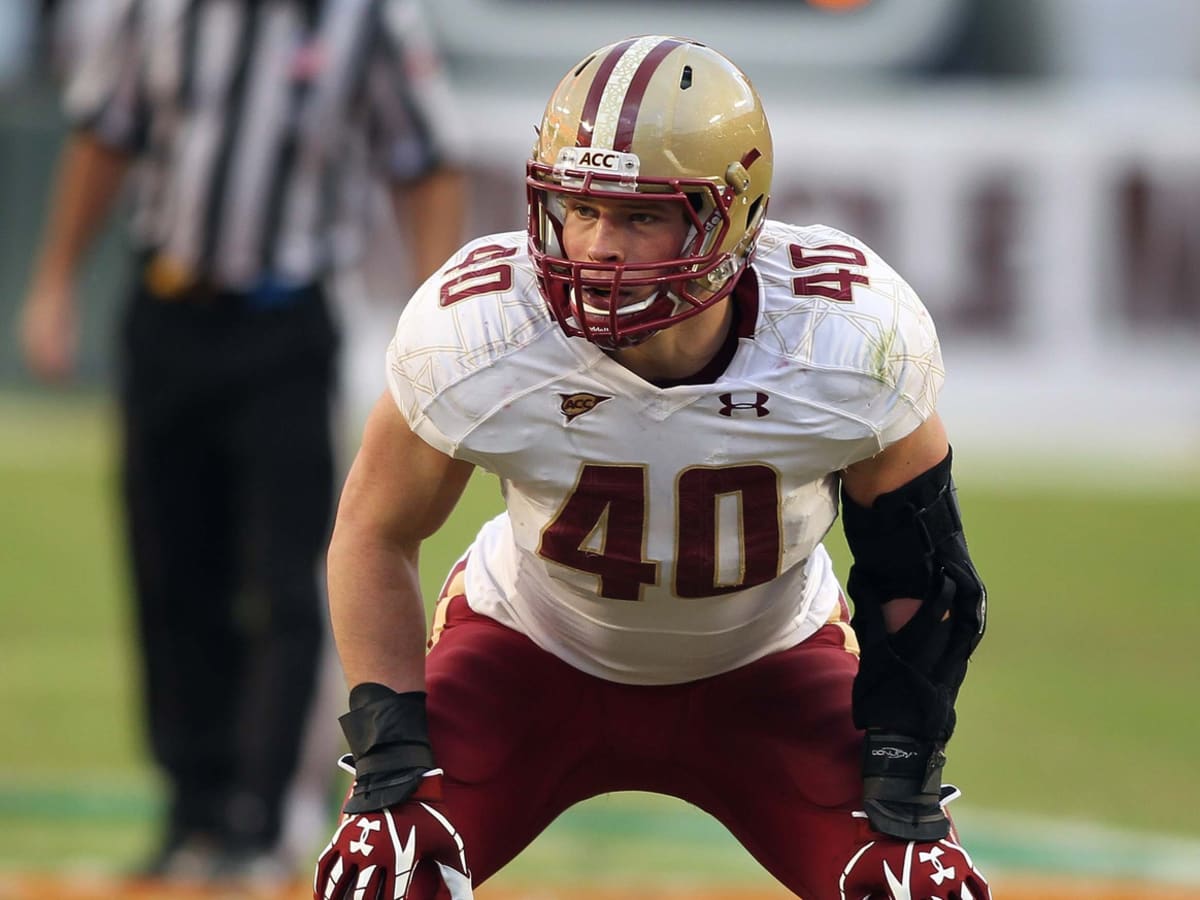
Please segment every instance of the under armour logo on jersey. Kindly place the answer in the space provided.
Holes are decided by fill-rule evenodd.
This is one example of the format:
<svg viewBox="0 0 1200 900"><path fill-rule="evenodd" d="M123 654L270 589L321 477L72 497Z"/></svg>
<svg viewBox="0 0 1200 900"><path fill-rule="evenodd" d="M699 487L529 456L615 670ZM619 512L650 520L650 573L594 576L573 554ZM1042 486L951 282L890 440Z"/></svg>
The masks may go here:
<svg viewBox="0 0 1200 900"><path fill-rule="evenodd" d="M724 393L718 397L724 405L719 411L721 415L731 417L735 410L754 410L758 418L768 415L770 411L765 405L768 399L768 394L761 392L756 392L754 402L734 402L732 393Z"/></svg>
<svg viewBox="0 0 1200 900"><path fill-rule="evenodd" d="M561 401L560 410L568 422L579 416L592 410L601 403L612 398L610 396L598 395L586 392L580 392L571 394L559 394Z"/></svg>
<svg viewBox="0 0 1200 900"><path fill-rule="evenodd" d="M360 836L358 840L351 840L349 844L349 848L352 853L359 853L365 856L369 855L373 851L374 847L367 842L371 832L381 831L381 823L376 820L373 821L363 817L356 824L360 831Z"/></svg>

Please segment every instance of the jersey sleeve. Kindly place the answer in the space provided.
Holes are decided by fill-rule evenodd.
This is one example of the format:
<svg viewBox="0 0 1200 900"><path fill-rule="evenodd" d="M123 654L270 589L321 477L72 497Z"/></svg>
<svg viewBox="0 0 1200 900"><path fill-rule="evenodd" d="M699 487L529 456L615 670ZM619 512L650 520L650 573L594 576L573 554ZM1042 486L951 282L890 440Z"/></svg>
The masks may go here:
<svg viewBox="0 0 1200 900"><path fill-rule="evenodd" d="M539 363L538 343L550 339L555 324L540 299L524 252L525 232L482 237L465 245L417 291L402 313L387 352L387 382L392 396L412 431L446 455L484 465L487 458L522 447L531 438L522 429L494 428L484 440L477 435L516 397L562 374L549 363ZM510 364L519 357L521 365Z"/></svg>
<svg viewBox="0 0 1200 900"><path fill-rule="evenodd" d="M97 16L97 23L82 40L80 56L68 75L63 104L67 117L73 126L88 133L103 144L117 150L133 151L138 149L146 132L147 109L140 79L143 55L141 28L140 5L132 0L117 0L108 4L102 16Z"/></svg>
<svg viewBox="0 0 1200 900"><path fill-rule="evenodd" d="M862 302L879 307L882 326L864 342L862 393L859 412L874 430L880 450L906 436L934 414L945 376L940 345L932 318L912 288L889 268L880 266L881 277L874 279Z"/></svg>
<svg viewBox="0 0 1200 900"><path fill-rule="evenodd" d="M427 443L448 456L456 457L462 434L449 434L437 425L429 414L430 406L446 387L450 378L443 358L426 343L430 329L435 326L439 277L435 274L420 287L404 308L386 352L386 379L389 392L411 430Z"/></svg>
<svg viewBox="0 0 1200 900"><path fill-rule="evenodd" d="M932 318L910 285L865 244L844 232L821 225L800 227L775 225L766 232L764 251L756 264L768 283L766 324L760 338L778 355L787 358L804 372L818 373L798 381L799 400L825 412L819 431L838 450L843 466L870 457L912 432L933 414L945 378L940 346Z"/></svg>

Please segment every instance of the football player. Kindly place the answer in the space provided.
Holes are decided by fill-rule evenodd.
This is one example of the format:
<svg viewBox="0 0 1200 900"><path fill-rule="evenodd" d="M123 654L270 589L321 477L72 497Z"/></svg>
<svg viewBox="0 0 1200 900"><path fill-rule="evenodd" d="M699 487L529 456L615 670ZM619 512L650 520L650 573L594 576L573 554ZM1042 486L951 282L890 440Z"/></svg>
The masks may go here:
<svg viewBox="0 0 1200 900"><path fill-rule="evenodd" d="M835 229L767 220L774 149L760 99L744 74L720 53L688 39L643 35L595 51L568 72L550 98L527 169L528 229L469 242L409 302L388 351L388 390L374 408L345 487L329 554L330 613L351 695L343 724L355 778L335 836L316 864L315 899L468 897L572 804L603 793L633 789L675 796L714 815L786 888L810 900L983 900L990 889L959 841L944 806L953 792L941 779L959 685L984 628L985 593L964 542L946 432L935 408L944 373L933 323L912 289L865 244ZM484 525L446 581L428 638L418 579L418 548L445 520L477 465L499 477L507 511ZM847 581L854 621L822 541L839 513L855 561Z"/></svg>

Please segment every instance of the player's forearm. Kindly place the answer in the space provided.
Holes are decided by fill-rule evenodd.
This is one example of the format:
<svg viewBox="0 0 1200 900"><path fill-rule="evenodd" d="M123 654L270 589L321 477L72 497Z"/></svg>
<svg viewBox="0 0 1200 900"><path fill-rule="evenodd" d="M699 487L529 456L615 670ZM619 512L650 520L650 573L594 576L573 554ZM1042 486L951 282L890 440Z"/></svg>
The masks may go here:
<svg viewBox="0 0 1200 900"><path fill-rule="evenodd" d="M328 557L329 600L332 629L348 688L367 681L383 684L399 692L425 689L424 668L426 621L420 589L416 547L406 551L341 521L331 541Z"/></svg>
<svg viewBox="0 0 1200 900"><path fill-rule="evenodd" d="M130 157L102 145L84 133L78 133L70 139L63 152L39 254L34 271L34 284L45 286L71 281L86 253L106 220L130 163Z"/></svg>

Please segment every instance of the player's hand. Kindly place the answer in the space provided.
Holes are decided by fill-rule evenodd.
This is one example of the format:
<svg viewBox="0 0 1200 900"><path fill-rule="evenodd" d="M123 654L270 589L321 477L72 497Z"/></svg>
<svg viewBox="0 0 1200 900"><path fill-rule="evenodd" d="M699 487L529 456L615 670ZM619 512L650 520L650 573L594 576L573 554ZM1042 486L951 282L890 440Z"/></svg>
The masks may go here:
<svg viewBox="0 0 1200 900"><path fill-rule="evenodd" d="M344 814L330 843L319 856L314 877L313 900L408 900L418 863L426 861L435 865L453 900L473 900L471 881L461 838L439 807L442 770L434 769L424 773L415 792L405 801L382 810Z"/></svg>
<svg viewBox="0 0 1200 900"><path fill-rule="evenodd" d="M873 839L868 839L852 857L843 870L839 886L840 900L991 900L988 884L967 853L956 841L949 838L931 842L902 841L875 834Z"/></svg>
<svg viewBox="0 0 1200 900"><path fill-rule="evenodd" d="M53 284L35 287L26 298L21 314L20 331L22 350L27 366L35 377L45 381L62 381L72 374L76 361L79 341L78 318L73 291L68 284Z"/></svg>

